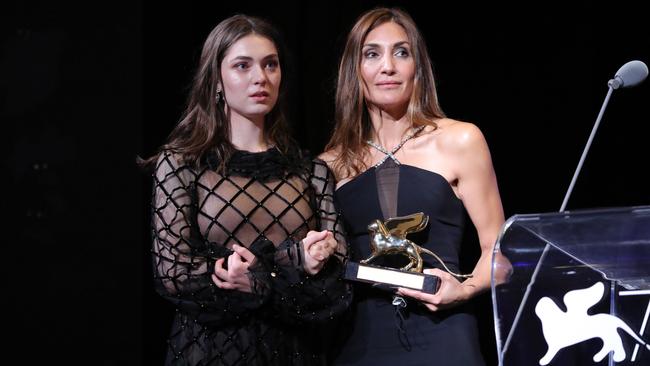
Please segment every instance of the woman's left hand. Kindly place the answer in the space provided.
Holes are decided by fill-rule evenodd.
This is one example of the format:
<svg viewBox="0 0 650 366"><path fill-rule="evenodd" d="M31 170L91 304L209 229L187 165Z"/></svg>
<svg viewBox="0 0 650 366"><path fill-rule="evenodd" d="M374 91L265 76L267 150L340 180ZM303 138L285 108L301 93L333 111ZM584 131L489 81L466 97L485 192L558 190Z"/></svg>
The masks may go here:
<svg viewBox="0 0 650 366"><path fill-rule="evenodd" d="M332 232L324 230L319 232L310 231L301 243L305 254L304 257L303 269L310 275L314 275L320 271L329 257L335 253L338 244Z"/></svg>
<svg viewBox="0 0 650 366"><path fill-rule="evenodd" d="M232 248L234 253L227 257L228 263L228 269L224 269L223 265L225 258L220 258L215 262L214 271L212 275L212 280L219 288L223 289L236 290L251 293L252 289L251 280L249 276L249 267L253 266L256 262L256 257L251 251L244 247L235 244Z"/></svg>
<svg viewBox="0 0 650 366"><path fill-rule="evenodd" d="M431 294L415 290L400 287L397 292L400 295L411 297L420 301L430 310L434 312L440 310L450 308L459 305L468 299L462 285L455 277L448 273L439 269L425 269L423 273L434 275L440 278L440 284L439 289L435 294Z"/></svg>

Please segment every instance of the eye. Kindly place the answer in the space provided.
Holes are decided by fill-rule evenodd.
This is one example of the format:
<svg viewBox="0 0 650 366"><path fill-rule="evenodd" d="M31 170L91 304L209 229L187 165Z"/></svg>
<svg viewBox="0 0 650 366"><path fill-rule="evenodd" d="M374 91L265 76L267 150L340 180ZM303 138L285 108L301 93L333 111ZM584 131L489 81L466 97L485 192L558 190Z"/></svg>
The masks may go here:
<svg viewBox="0 0 650 366"><path fill-rule="evenodd" d="M364 55L365 58L370 59L378 57L379 55L376 51L372 50L369 50L365 52Z"/></svg>
<svg viewBox="0 0 650 366"><path fill-rule="evenodd" d="M271 60L266 63L265 67L268 69L274 70L279 67L279 63L278 60Z"/></svg>
<svg viewBox="0 0 650 366"><path fill-rule="evenodd" d="M399 48L395 51L394 55L398 57L409 57L410 53L409 52L406 48Z"/></svg>
<svg viewBox="0 0 650 366"><path fill-rule="evenodd" d="M244 62L240 62L233 65L233 68L241 70L244 70L248 68L249 67L248 63Z"/></svg>

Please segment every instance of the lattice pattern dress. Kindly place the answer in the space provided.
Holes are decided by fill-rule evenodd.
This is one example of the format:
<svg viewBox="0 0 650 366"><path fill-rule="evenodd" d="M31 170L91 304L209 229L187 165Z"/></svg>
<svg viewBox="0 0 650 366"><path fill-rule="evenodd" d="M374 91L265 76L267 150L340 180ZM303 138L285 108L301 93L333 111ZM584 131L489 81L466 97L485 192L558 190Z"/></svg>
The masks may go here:
<svg viewBox="0 0 650 366"><path fill-rule="evenodd" d="M168 342L167 365L296 365L327 364L328 341L321 339L351 303L350 287L342 280L343 264L347 251L339 217L333 204L334 178L323 161L303 158L299 152L284 154L274 147L264 152L256 153L237 151L226 165L225 174L218 174L219 163L214 154L208 154L202 167L198 169L182 162L179 156L168 152L162 153L155 168L152 211L154 277L157 291L176 306L177 310ZM257 256L258 261L249 274L253 287L253 294L220 289L211 281L215 260L230 255L233 243L246 247ZM331 230L339 244L336 252L317 275L309 276L302 269L303 254L298 243L311 230Z"/></svg>

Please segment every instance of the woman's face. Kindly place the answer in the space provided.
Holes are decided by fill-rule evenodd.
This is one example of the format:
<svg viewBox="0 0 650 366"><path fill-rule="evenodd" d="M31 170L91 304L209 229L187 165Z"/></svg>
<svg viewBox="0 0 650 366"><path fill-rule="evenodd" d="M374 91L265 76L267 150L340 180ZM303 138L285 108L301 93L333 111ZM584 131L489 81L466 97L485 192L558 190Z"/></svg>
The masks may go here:
<svg viewBox="0 0 650 366"><path fill-rule="evenodd" d="M238 115L250 119L256 119L264 116L272 110L278 98L281 76L281 71L277 49L272 41L267 38L254 34L250 34L240 39L229 48L221 64L221 70L222 88L227 106L232 115Z"/></svg>
<svg viewBox="0 0 650 366"><path fill-rule="evenodd" d="M415 62L412 55L411 46L407 34L401 26L393 22L386 22L369 32L362 46L361 73L364 84L364 95L368 103L376 105L383 109L405 107L409 102L413 88L415 69Z"/></svg>

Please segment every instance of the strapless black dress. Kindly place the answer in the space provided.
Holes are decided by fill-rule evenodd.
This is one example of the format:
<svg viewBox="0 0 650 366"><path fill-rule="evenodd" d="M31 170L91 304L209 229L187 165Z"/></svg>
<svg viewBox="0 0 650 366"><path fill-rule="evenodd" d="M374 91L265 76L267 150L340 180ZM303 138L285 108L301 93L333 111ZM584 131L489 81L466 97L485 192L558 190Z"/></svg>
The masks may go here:
<svg viewBox="0 0 650 366"><path fill-rule="evenodd" d="M341 347L336 358L335 365L437 365L462 366L485 365L480 350L476 321L469 304L451 309L433 313L414 299L407 299L407 306L400 309L392 304L393 294L383 290L373 288L364 283L355 283L353 312ZM350 248L350 260L357 261L370 257L370 250L367 226L373 220L422 212L429 216L429 223L424 230L408 235L410 240L438 254L452 271L459 272L459 254L464 222L464 207L445 178L436 173L409 165L397 164L389 159L378 167L369 169L335 191L335 201L342 214ZM404 258L400 257L380 257L375 264L394 267L405 265ZM442 268L432 257L424 255L425 268Z"/></svg>

